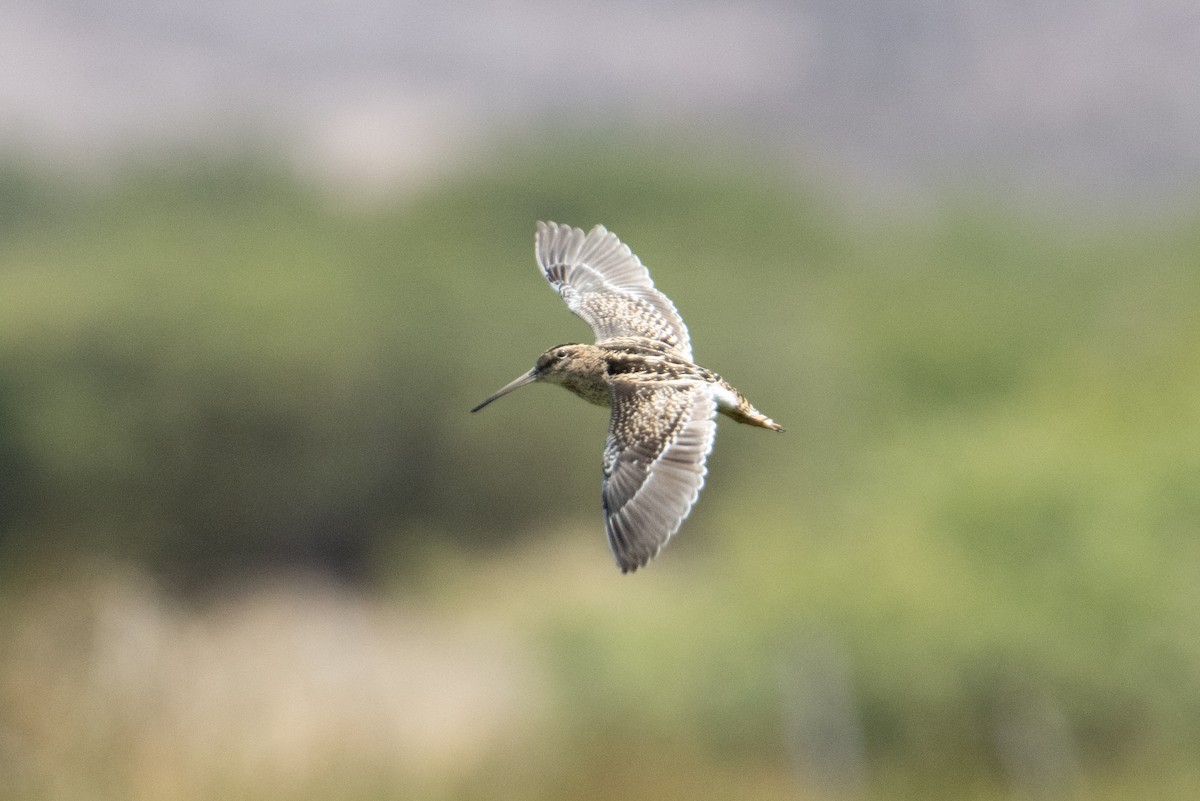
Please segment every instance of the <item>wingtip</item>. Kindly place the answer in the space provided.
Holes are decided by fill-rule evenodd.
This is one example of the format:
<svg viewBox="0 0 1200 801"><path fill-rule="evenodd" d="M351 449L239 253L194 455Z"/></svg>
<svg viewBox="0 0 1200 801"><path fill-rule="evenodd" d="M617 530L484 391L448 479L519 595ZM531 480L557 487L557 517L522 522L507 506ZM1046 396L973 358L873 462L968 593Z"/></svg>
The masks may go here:
<svg viewBox="0 0 1200 801"><path fill-rule="evenodd" d="M662 551L661 545L651 553L636 554L625 551L618 553L614 550L613 555L615 563L623 575L636 572L640 569L646 567L659 556Z"/></svg>
<svg viewBox="0 0 1200 801"><path fill-rule="evenodd" d="M644 561L631 561L625 562L617 561L617 565L623 575L635 573L639 568L644 567L651 561L647 559Z"/></svg>
<svg viewBox="0 0 1200 801"><path fill-rule="evenodd" d="M593 237L602 238L608 236L610 232L603 224L595 224L590 231L584 232L584 229L566 224L561 224L548 220L538 220L536 223L536 231L538 235L542 235L548 231L552 232L556 232L561 229L565 229L571 231L577 230L586 237Z"/></svg>
<svg viewBox="0 0 1200 801"><path fill-rule="evenodd" d="M649 554L645 553L638 554L625 547L613 547L611 552L614 562L620 571L622 575L631 574L648 565L658 554L662 550L660 548ZM614 545L610 539L610 546Z"/></svg>

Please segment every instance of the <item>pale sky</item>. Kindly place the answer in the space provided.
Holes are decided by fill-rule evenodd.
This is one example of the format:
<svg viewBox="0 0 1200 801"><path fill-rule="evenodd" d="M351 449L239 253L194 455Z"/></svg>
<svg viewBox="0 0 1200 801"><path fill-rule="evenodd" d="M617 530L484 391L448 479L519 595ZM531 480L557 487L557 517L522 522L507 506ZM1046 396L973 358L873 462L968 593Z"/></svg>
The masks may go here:
<svg viewBox="0 0 1200 801"><path fill-rule="evenodd" d="M600 128L740 139L862 185L959 185L979 178L1005 188L1117 196L1137 203L1192 190L1200 176L1200 4L1190 0L1082 0L987 2L816 0L809 2L620 2L467 0L452 4L382 0L107 0L0 0L0 148L73 164L124 156L164 142L235 143L248 137L275 144L294 161L334 173L401 177L436 170L463 150L519 131Z"/></svg>

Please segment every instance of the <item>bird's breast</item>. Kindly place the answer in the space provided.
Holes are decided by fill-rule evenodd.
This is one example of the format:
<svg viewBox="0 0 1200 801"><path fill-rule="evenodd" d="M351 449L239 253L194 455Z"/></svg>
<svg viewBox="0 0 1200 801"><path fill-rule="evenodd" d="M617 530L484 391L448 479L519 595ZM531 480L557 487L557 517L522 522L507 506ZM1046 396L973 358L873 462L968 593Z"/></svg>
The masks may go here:
<svg viewBox="0 0 1200 801"><path fill-rule="evenodd" d="M611 406L611 393L609 381L603 373L574 374L562 382L564 387L585 400L591 403L602 406Z"/></svg>

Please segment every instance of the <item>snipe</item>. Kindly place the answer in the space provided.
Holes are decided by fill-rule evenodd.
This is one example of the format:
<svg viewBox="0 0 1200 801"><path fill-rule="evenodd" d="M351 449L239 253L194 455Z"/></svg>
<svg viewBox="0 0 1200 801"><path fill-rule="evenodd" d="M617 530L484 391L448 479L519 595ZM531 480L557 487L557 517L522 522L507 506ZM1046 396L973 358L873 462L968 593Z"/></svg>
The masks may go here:
<svg viewBox="0 0 1200 801"><path fill-rule="evenodd" d="M539 357L533 368L470 410L474 412L524 384L542 381L561 385L588 401L612 409L603 462L602 500L608 539L618 567L625 573L647 564L673 535L694 505L706 477L705 460L713 445L718 411L742 423L782 432L783 428L757 410L741 392L715 373L694 363L687 329L671 301L655 289L648 272L634 253L600 224L588 232L569 226L538 222L535 242L537 261L543 273L571 310L592 327L596 344L564 344L549 349Z"/></svg>

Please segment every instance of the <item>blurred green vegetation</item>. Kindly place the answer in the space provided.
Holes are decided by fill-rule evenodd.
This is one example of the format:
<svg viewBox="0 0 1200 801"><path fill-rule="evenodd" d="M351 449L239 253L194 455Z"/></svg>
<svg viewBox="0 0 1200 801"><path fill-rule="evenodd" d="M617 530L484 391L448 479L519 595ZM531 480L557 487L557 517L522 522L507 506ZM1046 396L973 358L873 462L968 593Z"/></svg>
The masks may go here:
<svg viewBox="0 0 1200 801"><path fill-rule="evenodd" d="M316 566L447 619L484 619L530 647L551 675L556 767L517 787L502 761L433 798L487 788L519 798L747 797L870 797L1185 797L1200 791L1200 389L1200 218L1093 224L967 197L918 213L846 208L748 158L589 144L514 150L418 192L358 205L337 201L255 158L129 169L103 185L78 186L8 167L0 172L0 541L12 610L22 577L66 560L102 558L143 565L171 595L290 565ZM610 227L637 251L689 322L697 355L789 429L782 437L723 423L702 501L661 558L643 573L621 578L609 562L598 512L599 455L607 416L560 391L531 387L472 417L465 410L520 372L547 346L590 336L536 274L531 243L535 219Z"/></svg>

